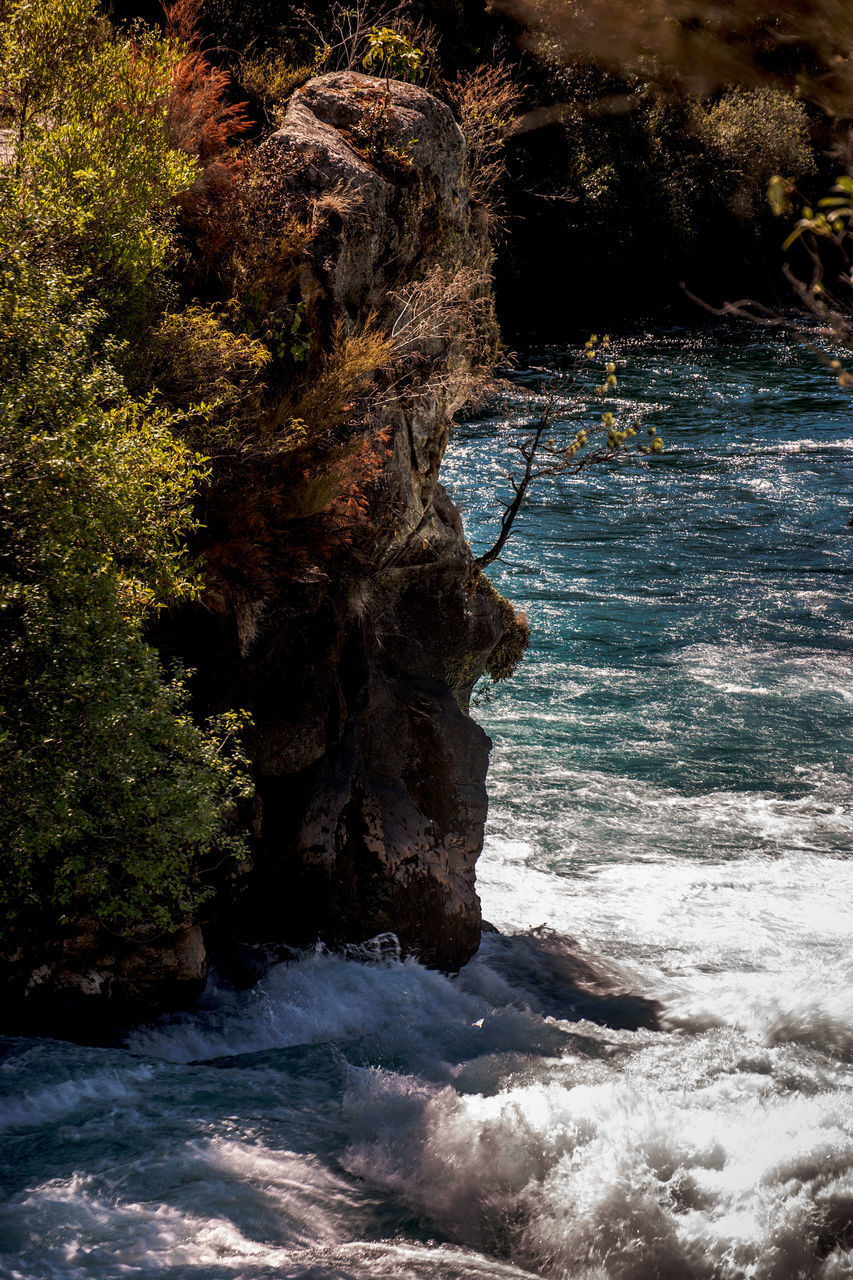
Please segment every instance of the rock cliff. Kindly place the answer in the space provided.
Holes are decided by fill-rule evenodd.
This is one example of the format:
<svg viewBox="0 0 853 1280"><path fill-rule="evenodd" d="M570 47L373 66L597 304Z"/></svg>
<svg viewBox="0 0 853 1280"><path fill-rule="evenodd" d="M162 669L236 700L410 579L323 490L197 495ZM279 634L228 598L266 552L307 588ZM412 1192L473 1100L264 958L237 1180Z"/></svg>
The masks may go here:
<svg viewBox="0 0 853 1280"><path fill-rule="evenodd" d="M469 393L471 373L488 361L495 337L487 279L489 252L484 226L467 197L464 142L449 109L419 87L393 82L388 96L381 81L339 72L310 82L292 101L282 128L266 145L298 174L299 188L315 201L314 239L298 288L316 331L371 322L406 335L412 363L404 389L388 390L375 413L389 430L389 443L372 507L372 537L362 564L335 579L315 565L272 598L247 600L233 618L239 645L237 697L254 714L254 755L259 803L254 869L235 924L239 934L298 942L350 942L392 930L406 949L433 965L454 969L468 959L479 943L480 913L473 879L486 813L485 779L490 742L466 711L471 684L518 624L473 565L458 513L437 480L453 414ZM327 202L331 189L343 194L340 203Z"/></svg>
<svg viewBox="0 0 853 1280"><path fill-rule="evenodd" d="M116 1007L144 1013L193 997L203 985L211 941L224 958L238 941L355 944L383 932L395 932L405 950L444 970L462 965L479 946L480 913L473 875L483 836L489 739L466 712L471 686L486 667L504 671L525 644L527 630L474 566L457 511L438 481L453 415L492 359L496 337L488 278L489 252L484 221L467 196L465 143L449 109L419 87L337 72L310 82L292 98L282 128L262 146L265 169L281 172L281 189L310 224L310 240L296 271L285 269L269 303L302 320L316 350L352 333L379 333L393 351L357 436L329 456L363 448L358 528L333 555L319 533L328 503L304 496L313 483L293 470L253 475L254 490L275 496L279 535L265 553L272 570L260 576L239 572L233 494L211 498L206 525L231 552L231 564L205 602L160 626L157 642L195 668L198 710L246 707L253 717L250 750L256 782L251 859L223 880L203 922L189 920L182 935L141 946L106 942L90 924L73 926L47 950L37 971L21 966L16 996L55 1024L55 1011Z"/></svg>

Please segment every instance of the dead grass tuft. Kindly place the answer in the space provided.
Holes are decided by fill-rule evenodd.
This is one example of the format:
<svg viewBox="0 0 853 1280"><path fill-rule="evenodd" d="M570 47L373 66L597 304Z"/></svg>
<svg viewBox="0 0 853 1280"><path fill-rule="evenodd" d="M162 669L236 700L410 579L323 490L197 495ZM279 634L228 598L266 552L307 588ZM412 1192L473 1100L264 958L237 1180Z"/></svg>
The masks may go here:
<svg viewBox="0 0 853 1280"><path fill-rule="evenodd" d="M516 111L520 101L520 93L508 63L501 61L462 74L447 88L462 132L466 139L471 197L485 209L492 236L503 231L504 225L501 189L505 170L504 149L506 140L517 123Z"/></svg>

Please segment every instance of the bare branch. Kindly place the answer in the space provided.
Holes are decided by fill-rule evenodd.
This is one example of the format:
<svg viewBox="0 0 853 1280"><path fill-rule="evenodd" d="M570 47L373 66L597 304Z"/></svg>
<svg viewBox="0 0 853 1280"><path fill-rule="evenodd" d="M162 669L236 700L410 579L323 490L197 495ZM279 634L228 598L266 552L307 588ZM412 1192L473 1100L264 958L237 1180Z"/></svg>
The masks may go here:
<svg viewBox="0 0 853 1280"><path fill-rule="evenodd" d="M548 434L555 425L566 425L581 414L589 412L597 396L604 395L616 385L615 364L608 359L604 384L594 387L594 394L581 387L583 364L578 366L571 381L569 394L551 387L531 434L520 439L514 446L525 466L514 474L501 470L514 495L501 514L498 535L493 545L474 562L481 569L494 562L500 555L512 532L531 485L540 480L578 474L588 467L615 460L631 451L641 455L659 454L664 449L655 427L648 428L649 441L646 445L635 443L640 419L619 425L611 412L604 412L598 426L582 427L562 446ZM593 357L607 350L610 339L593 336L586 344L585 357ZM606 432L605 443L591 446L588 437L596 431Z"/></svg>
<svg viewBox="0 0 853 1280"><path fill-rule="evenodd" d="M528 443L519 445L519 449L526 462L524 473L518 481L511 479L514 495L513 499L502 515L498 537L492 547L482 555L475 559L475 564L481 569L494 562L499 556L510 535L530 484L533 479L533 464L540 441L555 417L555 397L551 395L536 425L533 436Z"/></svg>

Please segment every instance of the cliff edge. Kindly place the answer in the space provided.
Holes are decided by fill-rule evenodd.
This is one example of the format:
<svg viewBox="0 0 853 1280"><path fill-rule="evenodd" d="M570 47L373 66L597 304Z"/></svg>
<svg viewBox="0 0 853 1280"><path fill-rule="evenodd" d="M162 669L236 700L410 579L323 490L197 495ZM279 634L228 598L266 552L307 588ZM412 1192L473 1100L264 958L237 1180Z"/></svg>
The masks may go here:
<svg viewBox="0 0 853 1280"><path fill-rule="evenodd" d="M272 598L246 600L233 618L240 637L238 697L254 716L253 754L259 802L254 870L238 911L238 933L297 942L354 942L388 930L425 963L450 969L465 963L479 944L480 912L473 878L487 810L485 783L490 741L466 712L470 689L515 625L511 612L475 569L457 511L437 480L453 417L492 356L496 334L488 282L489 250L484 224L467 199L465 143L449 109L418 87L351 74L339 72L316 79L294 96L281 129L266 145L314 203L312 244L298 290L315 333L371 324L396 338L402 364L373 412L387 439L382 465L371 486L368 545L336 576L315 562Z"/></svg>

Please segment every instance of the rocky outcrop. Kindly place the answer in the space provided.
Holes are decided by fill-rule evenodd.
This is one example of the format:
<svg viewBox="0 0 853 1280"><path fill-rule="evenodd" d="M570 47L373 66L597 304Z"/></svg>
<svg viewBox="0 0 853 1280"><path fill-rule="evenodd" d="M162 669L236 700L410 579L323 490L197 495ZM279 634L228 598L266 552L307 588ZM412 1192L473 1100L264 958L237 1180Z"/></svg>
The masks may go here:
<svg viewBox="0 0 853 1280"><path fill-rule="evenodd" d="M358 327L370 317L387 331L410 323L418 366L404 392L386 397L379 413L391 434L374 507L374 535L365 564L341 584L317 572L273 598L247 603L238 695L252 711L259 806L254 873L239 909L237 931L292 941L356 942L388 930L397 934L404 948L434 966L456 968L471 956L479 943L480 915L473 877L487 811L485 780L490 742L465 709L471 686L509 630L507 610L475 570L457 511L437 481L453 413L468 393L471 367L488 356L494 333L487 285L488 247L484 228L467 200L464 142L448 108L419 87L394 83L387 98L383 83L347 72L312 81L293 99L282 127L268 144L315 199L315 239L299 288L314 327L325 333L337 322ZM446 312L439 323L419 324L417 297L406 291L427 281L429 307Z"/></svg>
<svg viewBox="0 0 853 1280"><path fill-rule="evenodd" d="M207 980L208 966L202 927L192 923L175 935L141 944L108 936L94 919L77 919L51 936L39 938L39 963L33 968L31 947L4 957L6 996L4 1024L14 1030L43 1032L71 1038L101 1040L112 1027L192 999L201 994Z"/></svg>

